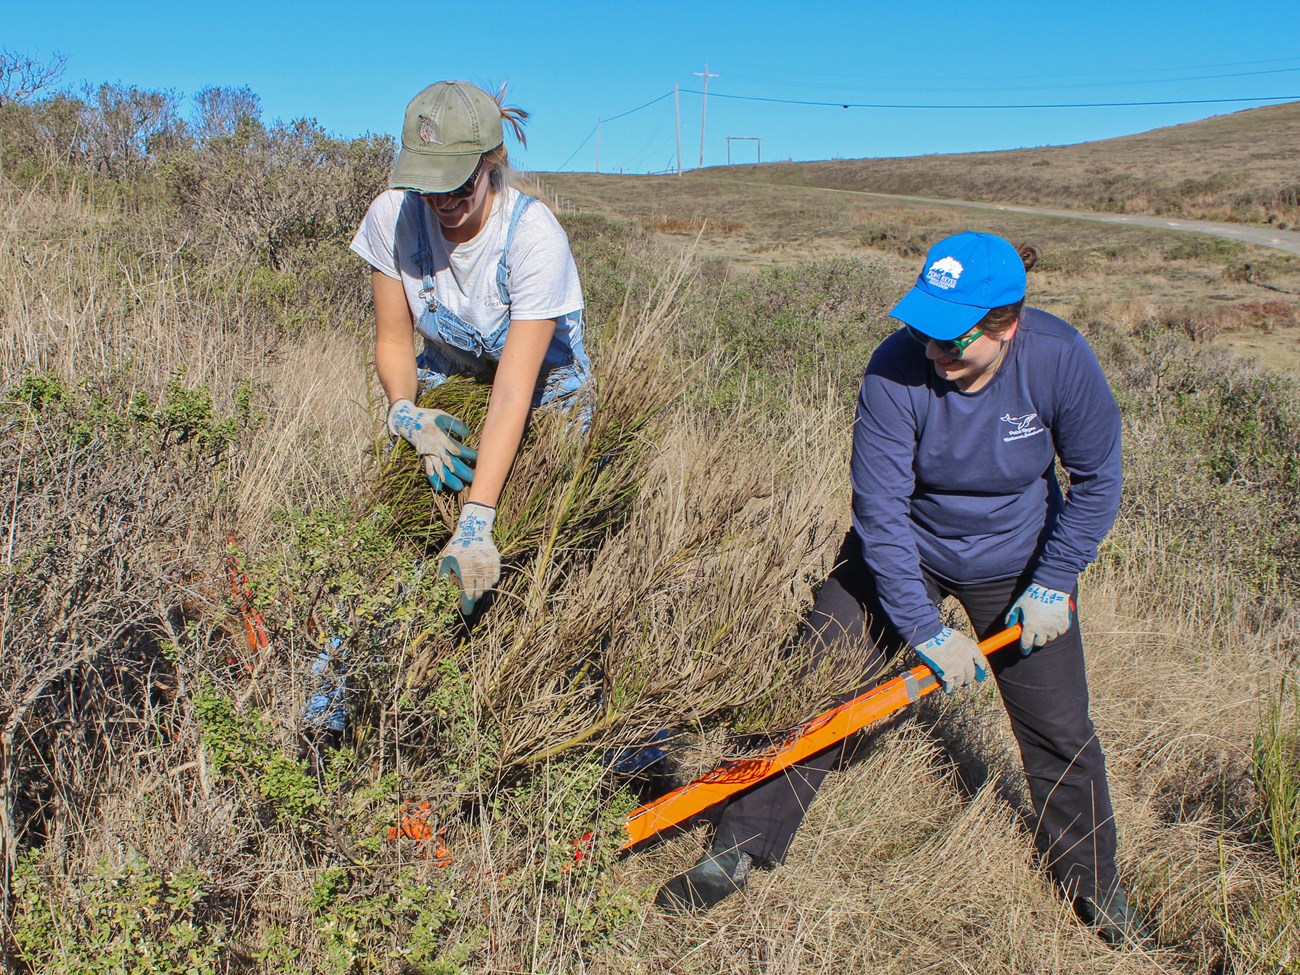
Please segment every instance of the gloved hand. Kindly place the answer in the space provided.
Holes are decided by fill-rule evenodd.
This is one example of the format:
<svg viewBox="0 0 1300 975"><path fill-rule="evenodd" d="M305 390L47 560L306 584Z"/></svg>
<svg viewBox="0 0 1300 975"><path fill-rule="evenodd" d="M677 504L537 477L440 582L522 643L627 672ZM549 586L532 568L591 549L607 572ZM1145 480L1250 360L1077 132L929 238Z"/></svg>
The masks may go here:
<svg viewBox="0 0 1300 975"><path fill-rule="evenodd" d="M1028 656L1035 647L1039 647L1067 631L1074 622L1074 602L1069 594L1032 583L1015 601L1004 619L1008 626L1019 622L1022 626L1020 641L1022 655Z"/></svg>
<svg viewBox="0 0 1300 975"><path fill-rule="evenodd" d="M946 693L951 694L959 689L986 678L988 672L986 659L975 641L964 634L946 626L936 636L914 647L921 660L933 670L942 683Z"/></svg>
<svg viewBox="0 0 1300 975"><path fill-rule="evenodd" d="M391 404L387 421L390 432L407 440L423 460L427 477L434 490L459 491L472 482L473 472L466 462L476 461L476 451L461 442L468 434L468 428L461 420L442 410L417 408L410 400L400 399Z"/></svg>
<svg viewBox="0 0 1300 975"><path fill-rule="evenodd" d="M454 575L462 591L461 614L469 615L484 592L493 587L499 579L501 570L499 553L492 539L492 529L496 512L494 507L472 502L464 505L456 531L439 555L438 575Z"/></svg>

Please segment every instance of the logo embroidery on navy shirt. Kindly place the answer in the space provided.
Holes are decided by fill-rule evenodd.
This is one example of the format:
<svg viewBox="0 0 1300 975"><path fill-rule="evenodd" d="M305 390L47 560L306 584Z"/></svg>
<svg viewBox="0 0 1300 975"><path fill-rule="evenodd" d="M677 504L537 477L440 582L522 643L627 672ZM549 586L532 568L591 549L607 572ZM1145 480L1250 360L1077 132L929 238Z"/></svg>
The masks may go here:
<svg viewBox="0 0 1300 975"><path fill-rule="evenodd" d="M1003 442L1008 443L1029 438L1045 432L1045 428L1040 425L1035 426L1034 424L1038 417L1038 413L1030 413L1025 415L1014 417L1007 413L1000 418L1001 422L1009 423L1011 427L1009 435L1003 437Z"/></svg>

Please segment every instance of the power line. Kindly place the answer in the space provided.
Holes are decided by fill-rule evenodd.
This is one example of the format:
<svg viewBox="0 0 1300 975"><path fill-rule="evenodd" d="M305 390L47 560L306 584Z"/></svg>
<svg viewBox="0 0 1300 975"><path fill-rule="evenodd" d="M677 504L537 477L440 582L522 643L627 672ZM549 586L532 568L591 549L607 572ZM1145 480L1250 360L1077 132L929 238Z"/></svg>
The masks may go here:
<svg viewBox="0 0 1300 975"><path fill-rule="evenodd" d="M1163 78L1131 79L1100 82L1082 82L1033 85L1036 90L1071 90L1175 84L1194 81L1229 79L1284 73L1300 72L1300 66L1256 71ZM813 82L775 81L769 77L753 77L742 75L732 75L733 79L741 81L757 81L784 88L795 88L815 90L838 87L842 90L888 94L919 93L933 93L953 90L958 83L917 87L902 85L883 87L876 85L831 85ZM1017 84L986 86L960 82L961 91L966 94L1013 91L1021 91L1026 87L1024 78L1019 78Z"/></svg>
<svg viewBox="0 0 1300 975"><path fill-rule="evenodd" d="M732 72L731 77L736 80L772 84L786 87L829 88L835 87L862 90L873 90L875 86L861 83L880 81L899 82L909 80L895 72L884 75L865 75L818 72L772 72L770 63L764 63L762 73ZM1098 77L1108 79L1129 75L1149 75L1161 72L1173 72L1296 63L1300 57L1289 57L1272 59L1158 67L1148 67L1087 72L1074 72L1055 74L1036 74L1016 73L1021 82L1051 81L1075 78L1081 79ZM944 76L926 75L927 82L949 82L950 86L976 84L991 80L988 76L955 75ZM1186 79L1164 78L1139 78L1127 83L1136 84L1160 83ZM1239 75L1224 75L1223 77L1245 76L1257 72L1244 72ZM1073 87L1093 87L1093 84L1081 83ZM1277 70L1284 71L1298 70L1293 67Z"/></svg>
<svg viewBox="0 0 1300 975"><path fill-rule="evenodd" d="M966 111L1103 108L1138 107L1158 107L1293 101L1300 100L1300 95L1263 96L1244 98L1222 98L1104 102L1048 103L1033 104L1023 103L969 105L902 103L866 103L789 99L719 93L715 91L712 97L732 100L811 107L852 108L887 110L933 110ZM563 171L599 130L601 124L621 119L650 107L678 92L670 90L636 107L607 118L599 119L582 141L555 171ZM707 97L707 91L679 88L680 92ZM1271 62L1242 62L1242 64L1269 63L1293 59L1275 59Z"/></svg>
<svg viewBox="0 0 1300 975"><path fill-rule="evenodd" d="M598 122L589 132L585 138L556 170L558 172L563 171L568 164L587 143L596 132L600 123Z"/></svg>
<svg viewBox="0 0 1300 975"><path fill-rule="evenodd" d="M607 118L599 118L591 128L591 130L581 142L577 144L577 148L572 151L567 158L554 169L556 173L563 172L565 166L572 162L577 153L582 151L582 147L586 146L590 141L592 136L598 133L601 128L602 123L615 121L621 118L626 118L635 112L639 112L643 108L648 108L652 105L667 98L674 93L670 91L667 91L658 98L651 99L644 104L628 110Z"/></svg>
<svg viewBox="0 0 1300 975"><path fill-rule="evenodd" d="M637 107L611 117L601 119L600 122L610 122L627 116L651 106L675 93L672 91L668 91L663 94Z"/></svg>
<svg viewBox="0 0 1300 975"><path fill-rule="evenodd" d="M735 95L714 92L713 97L735 100L821 107L883 109L972 111L977 110L1017 110L1083 108L1142 107L1213 104L1300 100L1300 95L1264 96L1245 98L1198 99L1116 102L1017 104L1000 104L980 105L853 103L787 99L767 97ZM704 94L698 90L680 89L687 94Z"/></svg>

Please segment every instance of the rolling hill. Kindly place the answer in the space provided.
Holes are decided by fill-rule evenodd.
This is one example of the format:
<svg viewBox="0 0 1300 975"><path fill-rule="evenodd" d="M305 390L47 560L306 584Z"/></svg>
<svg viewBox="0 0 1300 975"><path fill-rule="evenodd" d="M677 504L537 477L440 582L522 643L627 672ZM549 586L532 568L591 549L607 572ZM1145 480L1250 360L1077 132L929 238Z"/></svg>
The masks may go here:
<svg viewBox="0 0 1300 975"><path fill-rule="evenodd" d="M1295 162L1300 149L1300 102L1289 102L1112 139L1070 145L963 154L716 167L689 174L693 178L720 174L760 181L966 200L1034 204L1132 213L1177 214L1191 218L1269 224L1285 229L1300 224L1300 179Z"/></svg>

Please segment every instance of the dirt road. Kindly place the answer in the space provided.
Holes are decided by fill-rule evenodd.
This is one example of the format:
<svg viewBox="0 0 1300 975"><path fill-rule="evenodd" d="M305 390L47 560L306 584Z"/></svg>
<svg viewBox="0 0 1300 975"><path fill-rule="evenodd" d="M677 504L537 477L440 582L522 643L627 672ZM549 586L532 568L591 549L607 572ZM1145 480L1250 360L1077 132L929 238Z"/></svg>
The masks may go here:
<svg viewBox="0 0 1300 975"><path fill-rule="evenodd" d="M1258 226L1164 217L1055 209L1030 206L1010 205L878 193L866 191L833 189L828 192L843 192L889 200L898 200L930 204L1041 215L1069 219L1078 219L1202 233L1279 250L1295 255L1300 255L1300 232Z"/></svg>

